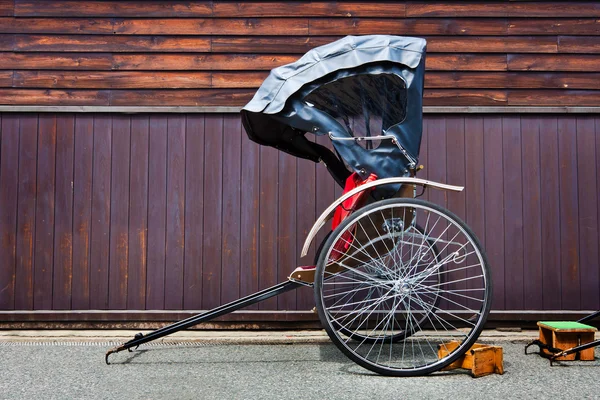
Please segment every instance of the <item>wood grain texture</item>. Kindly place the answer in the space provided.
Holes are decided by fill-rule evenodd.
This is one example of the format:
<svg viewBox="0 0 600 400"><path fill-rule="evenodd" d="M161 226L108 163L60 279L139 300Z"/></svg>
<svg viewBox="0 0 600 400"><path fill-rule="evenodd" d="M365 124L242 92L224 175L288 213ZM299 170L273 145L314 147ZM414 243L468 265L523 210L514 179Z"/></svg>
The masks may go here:
<svg viewBox="0 0 600 400"><path fill-rule="evenodd" d="M26 310L41 307L57 310L125 309L201 309L249 294L285 278L296 265L311 265L322 232L306 259L298 259L298 250L318 213L340 192L322 166L262 148L248 140L236 115L52 115L2 115L0 179L8 185L0 187L0 201L17 211L12 220L3 214L14 233L14 257L8 247L0 255L15 264L0 278L7 282L9 294L2 298L4 309ZM428 199L447 207L467 221L485 245L494 278L494 310L561 309L591 309L600 301L594 287L598 227L598 118L581 116L460 116L426 115L420 161L426 166L420 177L467 186L459 196L437 191L425 191ZM311 309L313 300L308 288L257 306L266 312L281 311L287 320L297 316L285 312ZM72 231L72 246L62 239ZM13 157L5 157L8 149L17 149ZM329 146L325 136L318 142ZM6 192L16 186L17 193Z"/></svg>
<svg viewBox="0 0 600 400"><path fill-rule="evenodd" d="M600 92L593 90L508 90L508 105L520 105L543 106L552 105L575 106L593 106L599 104L600 98Z"/></svg>
<svg viewBox="0 0 600 400"><path fill-rule="evenodd" d="M0 68L5 69L34 69L79 70L110 70L113 66L112 56L108 53L79 53L75 54L63 53L18 53L8 52L1 55L0 60Z"/></svg>
<svg viewBox="0 0 600 400"><path fill-rule="evenodd" d="M598 90L599 44L598 5L593 2L510 2L502 1L474 2L364 2L357 1L319 2L227 2L129 2L103 1L93 2L17 0L0 6L0 88L11 89L26 88L42 90L38 92L3 91L0 95L2 104L156 106L243 106L272 68L293 62L310 49L329 43L346 35L383 34L418 36L428 39L427 89L465 89L473 93L430 92L428 103L442 106L508 104L506 89ZM561 104L563 95L544 100L545 104ZM572 104L588 104L589 96L572 100ZM201 89L215 89L211 92L192 92ZM532 96L532 105L541 105ZM501 90L490 96L492 88ZM527 99L519 97L519 106Z"/></svg>
<svg viewBox="0 0 600 400"><path fill-rule="evenodd" d="M505 256L505 235L498 232L505 232L505 224L503 214L505 208L504 195L503 146L502 118L495 116L484 118L483 125L484 136L483 134L484 168L483 172L485 181L484 185L485 197L486 222L484 239L486 244L486 252L490 263L493 267L490 272L494 283L493 300L494 308L498 310L506 309L505 301L506 295L505 273L506 269Z"/></svg>
<svg viewBox="0 0 600 400"><path fill-rule="evenodd" d="M577 207L578 211L579 241L579 259L581 283L580 295L581 303L589 304L593 310L600 307L598 289L598 283L600 279L598 248L599 238L598 211L598 194L596 160L598 156L596 147L597 135L594 116L583 116L578 118L576 123L578 187L578 202Z"/></svg>
<svg viewBox="0 0 600 400"><path fill-rule="evenodd" d="M542 149L540 145L541 126L539 117L521 116L520 124L522 151L521 157L522 179L522 205L523 220L528 222L523 224L523 285L524 307L528 309L543 309L543 287L538 283L543 281L542 247L541 212L540 202L542 194L541 190L540 163Z"/></svg>
<svg viewBox="0 0 600 400"><path fill-rule="evenodd" d="M19 70L14 72L14 79L3 80L0 73L0 86L5 87L35 88L86 89L191 89L212 87L213 74L209 72L187 72L183 71L173 72L151 71L113 71L107 72L91 71L26 71ZM262 81L258 82L259 76L264 78L264 74L228 73L217 73L216 87L250 87L258 87Z"/></svg>
<svg viewBox="0 0 600 400"><path fill-rule="evenodd" d="M91 211L90 265L89 282L89 307L93 309L107 309L109 305L109 277L110 255L111 191L112 137L112 117L103 115L94 116L93 137L93 163Z"/></svg>
<svg viewBox="0 0 600 400"><path fill-rule="evenodd" d="M129 250L129 205L131 129L130 118L125 116L115 116L112 120L111 180L110 215L110 224L109 283L109 309L127 309L128 270Z"/></svg>
<svg viewBox="0 0 600 400"><path fill-rule="evenodd" d="M223 120L223 173L222 236L222 264L221 287L230 289L221 291L220 303L224 304L240 298L240 278L241 270L246 267L241 264L240 221L243 197L241 189L241 154L244 150L242 146L242 135L245 135L239 118L235 115L226 115Z"/></svg>
<svg viewBox="0 0 600 400"><path fill-rule="evenodd" d="M35 213L36 219L35 231L33 289L34 308L39 309L52 309L53 264L54 252L55 190L56 134L56 115L43 114L39 116L38 129L38 139L36 205Z"/></svg>
<svg viewBox="0 0 600 400"><path fill-rule="evenodd" d="M148 189L148 240L147 263L146 298L146 309L164 309L165 303L165 271L166 251L165 247L166 241L166 212L167 205L166 201L167 195L166 191L167 185L167 117L163 115L150 116L149 127L148 174L149 178Z"/></svg>
<svg viewBox="0 0 600 400"><path fill-rule="evenodd" d="M201 2L177 1L167 3L161 2L137 1L105 1L83 2L75 0L46 1L42 2L37 1L15 0L14 10L16 16L22 17L31 16L42 16L49 17L54 16L83 17L137 17L141 16L148 17L189 17L208 16L212 14L211 1L205 1Z"/></svg>
<svg viewBox="0 0 600 400"><path fill-rule="evenodd" d="M186 133L185 158L186 164L185 185L185 234L183 306L187 309L202 309L202 280L203 258L203 228L204 206L204 179L200 179L204 174L204 156L205 116L200 114L186 116Z"/></svg>
<svg viewBox="0 0 600 400"><path fill-rule="evenodd" d="M600 26L600 22L595 18L559 18L509 18L507 26L507 34L512 35L591 35L595 36L598 35L598 30Z"/></svg>
<svg viewBox="0 0 600 400"><path fill-rule="evenodd" d="M560 209L558 215L561 221L560 238L561 255L560 259L561 273L561 307L565 309L576 309L582 306L580 296L581 282L579 252L578 201L577 137L576 133L577 123L576 118L561 118L558 123L558 161L560 166L559 173L559 199Z"/></svg>
<svg viewBox="0 0 600 400"><path fill-rule="evenodd" d="M53 309L60 309L67 310L72 308L73 247L73 206L74 164L74 149L75 116L66 114L58 117L56 123L56 141L55 174L54 245L52 303Z"/></svg>
<svg viewBox="0 0 600 400"><path fill-rule="evenodd" d="M223 229L222 220L223 198L223 151L225 144L223 126L223 117L211 115L205 118L204 154L204 200L203 237L202 302L203 307L208 309L221 305L221 295L222 289L221 285L222 275L222 237Z"/></svg>
<svg viewBox="0 0 600 400"><path fill-rule="evenodd" d="M345 19L337 21L333 25L329 19L310 19L309 26L310 35L354 35L377 34L408 35L506 35L508 26L506 19L475 19L471 18L457 19L413 18L392 20L377 18L367 19Z"/></svg>
<svg viewBox="0 0 600 400"><path fill-rule="evenodd" d="M425 75L425 88L469 88L473 89L484 88L495 88L500 89L504 88L523 89L591 89L596 90L600 89L600 73L594 72L529 72L525 73L515 72L494 72L472 71L464 71L459 72L430 72Z"/></svg>
<svg viewBox="0 0 600 400"><path fill-rule="evenodd" d="M207 37L157 36L136 36L98 35L54 35L16 34L5 44L0 41L0 48L4 51L10 50L21 52L211 52L211 39ZM7 40L12 35L6 35Z"/></svg>
<svg viewBox="0 0 600 400"><path fill-rule="evenodd" d="M596 54L600 53L600 36L558 36L558 53L571 53Z"/></svg>
<svg viewBox="0 0 600 400"><path fill-rule="evenodd" d="M117 70L181 70L185 71L194 70L243 70L250 66L255 70L268 70L297 60L298 56L282 55L213 54L196 55L190 54L168 54L164 55L146 54L116 54L112 56L113 63L110 68Z"/></svg>
<svg viewBox="0 0 600 400"><path fill-rule="evenodd" d="M394 2L387 4L374 4L370 2L328 2L324 1L310 2L295 1L268 3L256 1L243 2L203 1L190 2L186 1L172 1L167 3L142 1L129 1L125 3L118 1L97 1L83 4L79 1L73 0L49 1L45 2L16 0L14 11L15 15L21 17L43 16L48 17L56 16L81 17L159 17L163 18L218 17L223 18L242 17L287 17L291 15L297 16L344 17L359 17L377 16L383 13L394 18L405 17L405 5L401 2ZM5 0L1 9L6 9L6 15L12 15L12 5L9 1Z"/></svg>
<svg viewBox="0 0 600 400"><path fill-rule="evenodd" d="M560 55L554 55L542 54L533 56L526 54L509 54L507 59L508 63L508 69L512 71L569 71L592 72L596 72L600 71L600 55L574 55L570 54Z"/></svg>
<svg viewBox="0 0 600 400"><path fill-rule="evenodd" d="M110 105L108 91L94 90L51 90L29 89L0 89L0 104L7 105L100 105Z"/></svg>
<svg viewBox="0 0 600 400"><path fill-rule="evenodd" d="M561 218L556 218L560 211L559 180L559 167L557 125L557 118L553 116L545 116L540 118L540 148L544 150L540 152L540 184L541 196L540 200L541 224L541 239L543 275L542 279L543 291L543 309L561 309L561 297L556 294L561 292L561 250L560 246Z"/></svg>
<svg viewBox="0 0 600 400"><path fill-rule="evenodd" d="M146 114L142 116L135 116L131 117L130 172L129 200L128 243L127 282L127 309L145 309L147 269L148 233L148 198L149 176L149 118Z"/></svg>
<svg viewBox="0 0 600 400"><path fill-rule="evenodd" d="M17 233L17 218L18 202L17 197L19 182L19 118L14 115L3 115L1 123L0 144L0 189L0 235L0 265L4 265L0 270L0 285L3 289L0 293L0 309L11 310L15 308L16 251Z"/></svg>
<svg viewBox="0 0 600 400"><path fill-rule="evenodd" d="M184 267L185 223L184 219L185 211L185 120L178 116L168 117L167 161L167 204L166 227L167 232L166 243L165 303L165 309L179 309L183 307L183 287Z"/></svg>
<svg viewBox="0 0 600 400"><path fill-rule="evenodd" d="M72 273L72 310L90 309L90 271L92 267L90 263L91 235L92 219L91 221L92 199L93 164L94 124L94 115L76 115L74 141L74 161L73 178L73 261L74 267Z"/></svg>

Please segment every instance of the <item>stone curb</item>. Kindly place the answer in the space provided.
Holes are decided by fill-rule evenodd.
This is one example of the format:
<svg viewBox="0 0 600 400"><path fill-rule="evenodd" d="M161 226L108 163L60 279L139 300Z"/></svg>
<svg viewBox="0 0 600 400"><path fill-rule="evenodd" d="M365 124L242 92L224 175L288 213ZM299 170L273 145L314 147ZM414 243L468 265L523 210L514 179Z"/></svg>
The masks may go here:
<svg viewBox="0 0 600 400"><path fill-rule="evenodd" d="M250 330L238 331L214 330L210 331L202 330L190 330L175 333L164 338L159 339L155 342L212 342L224 344L270 344L311 343L326 343L331 341L324 330L272 331L254 331ZM0 334L0 342L124 342L130 340L139 331L129 330L2 330ZM538 330L484 330L479 338L480 341L489 342L518 341L526 342L538 337ZM152 331L141 331L144 334Z"/></svg>

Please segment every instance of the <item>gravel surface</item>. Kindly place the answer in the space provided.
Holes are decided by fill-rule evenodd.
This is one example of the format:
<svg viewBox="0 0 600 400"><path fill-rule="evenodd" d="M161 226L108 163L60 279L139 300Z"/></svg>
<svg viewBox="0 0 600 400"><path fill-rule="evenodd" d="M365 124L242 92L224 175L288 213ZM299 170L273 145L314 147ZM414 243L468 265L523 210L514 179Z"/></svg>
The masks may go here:
<svg viewBox="0 0 600 400"><path fill-rule="evenodd" d="M375 375L351 362L334 346L328 343L252 345L199 343L163 344L143 347L132 353L123 352L111 356L112 365L103 364L107 343L95 342L0 342L0 398L5 399L223 399L486 399L566 399L597 398L600 394L600 361L584 362L563 362L551 368L548 361L536 355L524 356L524 341L503 341L495 344L503 346L505 374L488 376L475 379L462 369L414 378L392 378Z"/></svg>

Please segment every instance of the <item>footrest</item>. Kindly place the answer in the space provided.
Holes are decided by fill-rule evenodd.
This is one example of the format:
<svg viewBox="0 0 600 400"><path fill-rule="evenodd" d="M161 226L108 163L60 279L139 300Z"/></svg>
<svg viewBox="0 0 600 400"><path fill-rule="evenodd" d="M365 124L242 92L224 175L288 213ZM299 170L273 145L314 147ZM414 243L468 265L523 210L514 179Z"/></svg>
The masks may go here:
<svg viewBox="0 0 600 400"><path fill-rule="evenodd" d="M470 370L471 376L476 378L494 373L499 374L503 374L503 347L480 344L476 343L461 357L442 370L451 370L459 368ZM451 341L438 345L438 358L441 359L445 357L459 346L459 342L455 341Z"/></svg>
<svg viewBox="0 0 600 400"><path fill-rule="evenodd" d="M541 321L537 323L539 330L539 341L547 347L556 349L565 350L584 344L592 342L595 337L596 328L579 322L561 321ZM587 361L592 361L595 359L594 348L579 351L576 353L556 358L557 361L573 360L577 359ZM548 357L552 357L553 353L540 346L540 355Z"/></svg>

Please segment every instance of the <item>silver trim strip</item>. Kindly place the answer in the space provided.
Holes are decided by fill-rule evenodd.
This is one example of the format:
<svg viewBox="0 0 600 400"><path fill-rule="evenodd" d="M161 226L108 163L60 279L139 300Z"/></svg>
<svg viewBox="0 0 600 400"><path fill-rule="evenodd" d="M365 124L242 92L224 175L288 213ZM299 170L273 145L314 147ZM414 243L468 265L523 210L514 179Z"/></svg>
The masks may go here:
<svg viewBox="0 0 600 400"><path fill-rule="evenodd" d="M301 257L306 256L313 240L317 233L323 226L335 208L345 200L355 194L367 189L377 186L398 183L405 183L431 187L442 190L448 190L460 192L465 188L461 186L455 186L417 178L407 177L395 177L393 178L387 178L374 181L367 183L356 188L345 194L332 203L318 218L309 232L302 248Z"/></svg>

